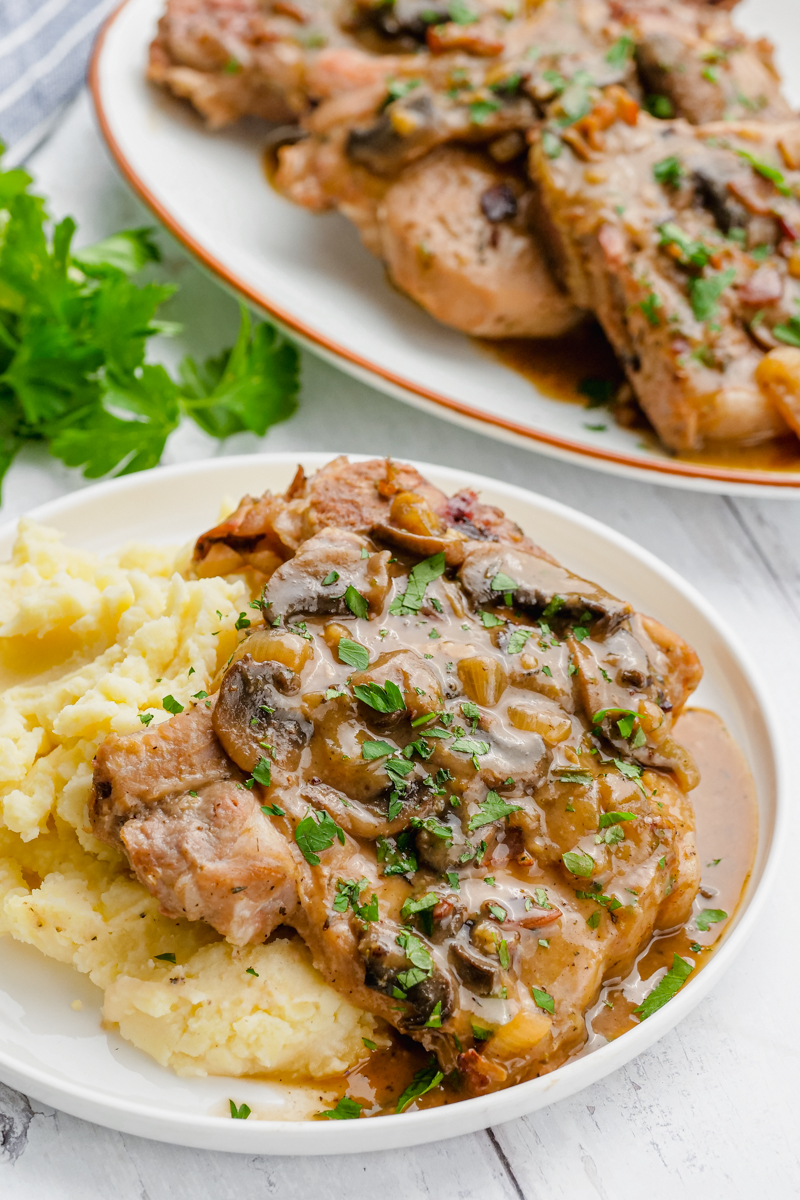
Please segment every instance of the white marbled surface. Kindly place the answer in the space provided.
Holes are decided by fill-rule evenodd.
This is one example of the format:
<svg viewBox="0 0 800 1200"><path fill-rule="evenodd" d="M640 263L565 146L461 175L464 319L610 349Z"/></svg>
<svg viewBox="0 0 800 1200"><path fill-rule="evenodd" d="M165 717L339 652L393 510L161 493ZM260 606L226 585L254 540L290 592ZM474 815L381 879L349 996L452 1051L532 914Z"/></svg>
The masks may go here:
<svg viewBox="0 0 800 1200"><path fill-rule="evenodd" d="M800 960L797 912L800 812L796 808L788 828L781 876L760 929L712 995L671 1034L627 1067L574 1097L537 1114L484 1133L406 1151L331 1159L235 1156L171 1147L83 1123L0 1086L0 1197L5 1200L298 1200L317 1196L369 1200L377 1194L412 1200L506 1200L748 1200L760 1195L779 1200L800 1196L800 1103L798 1099ZM591 513L654 551L693 583L746 641L773 692L789 742L797 737L800 664L800 505L795 501L761 501L700 495L613 479L485 439L391 400L306 354L299 414L263 439L265 449L339 450L424 458L513 481ZM83 242L149 219L109 164L83 96L31 164L56 216L75 214ZM168 315L187 324L187 336L164 353L209 353L230 340L238 320L235 303L166 240L164 273L182 285ZM32 449L21 456L6 480L1 517L6 519L86 483L79 475ZM180 429L169 443L166 462L248 451L263 444L247 434L221 447L194 429Z"/></svg>

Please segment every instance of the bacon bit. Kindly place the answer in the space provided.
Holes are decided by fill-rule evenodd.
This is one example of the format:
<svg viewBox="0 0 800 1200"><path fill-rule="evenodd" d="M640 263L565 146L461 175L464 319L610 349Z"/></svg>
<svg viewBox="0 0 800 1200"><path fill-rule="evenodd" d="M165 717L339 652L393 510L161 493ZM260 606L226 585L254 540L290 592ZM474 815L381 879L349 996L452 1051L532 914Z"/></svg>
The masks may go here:
<svg viewBox="0 0 800 1200"><path fill-rule="evenodd" d="M551 923L562 917L562 910L552 904L550 909L533 909L522 917L508 919L505 924L508 928L519 927L527 929L534 929Z"/></svg>
<svg viewBox="0 0 800 1200"><path fill-rule="evenodd" d="M517 857L517 860L520 865L527 866L532 865L534 861L531 855L524 849Z"/></svg>
<svg viewBox="0 0 800 1200"><path fill-rule="evenodd" d="M453 22L431 26L427 29L426 38L428 46L433 53L438 54L453 50L463 50L469 53L484 57L492 57L501 53L505 48L505 41L498 35L494 21L489 17L470 25L463 25Z"/></svg>
<svg viewBox="0 0 800 1200"><path fill-rule="evenodd" d="M454 906L452 902L447 899L441 899L434 907L432 911L432 919L436 922L441 922L450 916L454 910Z"/></svg>
<svg viewBox="0 0 800 1200"><path fill-rule="evenodd" d="M458 1055L457 1064L459 1070L465 1078L468 1090L474 1093L480 1093L488 1090L494 1086L498 1086L505 1082L508 1076L507 1070L501 1064L491 1061L472 1048Z"/></svg>
<svg viewBox="0 0 800 1200"><path fill-rule="evenodd" d="M741 300L748 304L759 305L770 304L780 299L783 294L783 285L780 274L774 267L764 265L758 268L738 290Z"/></svg>

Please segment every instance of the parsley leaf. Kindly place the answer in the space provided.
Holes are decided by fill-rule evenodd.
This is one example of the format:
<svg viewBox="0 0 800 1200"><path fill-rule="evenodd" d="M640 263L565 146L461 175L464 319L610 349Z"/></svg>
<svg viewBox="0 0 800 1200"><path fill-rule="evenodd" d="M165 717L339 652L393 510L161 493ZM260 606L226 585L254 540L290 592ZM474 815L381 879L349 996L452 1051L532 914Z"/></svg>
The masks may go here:
<svg viewBox="0 0 800 1200"><path fill-rule="evenodd" d="M739 157L748 162L754 171L771 182L782 195L787 197L792 195L792 190L787 184L785 178L780 170L756 158L749 152L741 149L736 151Z"/></svg>
<svg viewBox="0 0 800 1200"><path fill-rule="evenodd" d="M481 610L479 614L484 628L493 628L505 624L505 619L488 612Z"/></svg>
<svg viewBox="0 0 800 1200"><path fill-rule="evenodd" d="M679 159L675 156L670 156L657 162L653 166L653 176L658 183L676 190L680 185L681 179L685 176L685 171Z"/></svg>
<svg viewBox="0 0 800 1200"><path fill-rule="evenodd" d="M392 601L389 611L394 615L407 615L417 613L422 605L428 585L445 573L445 554L441 552L416 564L409 574L406 591L402 597L398 596Z"/></svg>
<svg viewBox="0 0 800 1200"><path fill-rule="evenodd" d="M558 781L562 783L568 783L577 784L585 786L591 785L593 781L593 777L590 772L577 770L562 770L558 775Z"/></svg>
<svg viewBox="0 0 800 1200"><path fill-rule="evenodd" d="M520 810L520 806L506 803L496 791L490 789L485 799L479 806L477 812L469 819L468 830L472 832L483 826L504 818L512 813Z"/></svg>
<svg viewBox="0 0 800 1200"><path fill-rule="evenodd" d="M176 955L172 952L167 952L159 954L153 956L155 960L164 961L174 965L176 962Z"/></svg>
<svg viewBox="0 0 800 1200"><path fill-rule="evenodd" d="M412 915L433 909L439 901L439 897L433 893L429 893L418 899L411 897L407 898L401 909L401 916L405 921Z"/></svg>
<svg viewBox="0 0 800 1200"><path fill-rule="evenodd" d="M359 1118L364 1104L346 1096L339 1099L335 1107L330 1110L323 1110L317 1114L320 1118L338 1120Z"/></svg>
<svg viewBox="0 0 800 1200"><path fill-rule="evenodd" d="M663 1006L676 995L694 968L689 962L674 953L672 966L642 1003L633 1011L642 1020L646 1019Z"/></svg>
<svg viewBox="0 0 800 1200"><path fill-rule="evenodd" d="M364 596L352 585L348 585L344 595L345 603L355 617L363 619L367 617L368 613L368 603Z"/></svg>
<svg viewBox="0 0 800 1200"><path fill-rule="evenodd" d="M485 755L489 753L490 749L490 744L482 740L477 740L466 737L458 737L452 744L451 750L469 755Z"/></svg>
<svg viewBox="0 0 800 1200"><path fill-rule="evenodd" d="M711 924L717 923L727 919L728 914L722 910L714 909L705 909L698 914L695 921L696 927L699 931L705 932L709 930Z"/></svg>
<svg viewBox="0 0 800 1200"><path fill-rule="evenodd" d="M554 1014L554 998L543 989L532 986L531 989L532 996L537 1006L550 1014Z"/></svg>
<svg viewBox="0 0 800 1200"><path fill-rule="evenodd" d="M443 1074L439 1069L433 1056L429 1065L415 1073L411 1083L400 1096L396 1108L396 1113L402 1113L415 1100L420 1098L439 1084L443 1078Z"/></svg>
<svg viewBox="0 0 800 1200"><path fill-rule="evenodd" d="M266 757L261 757L255 766L252 771L252 777L255 781L263 786L268 787L271 782L271 765L269 761Z"/></svg>
<svg viewBox="0 0 800 1200"><path fill-rule="evenodd" d="M353 667L358 670L362 671L367 669L369 665L369 653L363 645L347 637L342 637L339 641L337 651L340 662Z"/></svg>
<svg viewBox="0 0 800 1200"><path fill-rule="evenodd" d="M374 760L381 757L394 754L396 748L383 741L367 741L362 744L362 759L369 761Z"/></svg>
<svg viewBox="0 0 800 1200"><path fill-rule="evenodd" d="M598 826L601 829L624 822L636 819L637 814L628 812L610 811L601 814L599 819Z"/></svg>
<svg viewBox="0 0 800 1200"><path fill-rule="evenodd" d="M532 635L533 631L525 628L515 628L509 637L505 652L511 655L519 654L524 648L528 640Z"/></svg>
<svg viewBox="0 0 800 1200"><path fill-rule="evenodd" d="M260 806L262 812L266 815L284 816L286 815L285 811L278 804L268 804Z"/></svg>
<svg viewBox="0 0 800 1200"><path fill-rule="evenodd" d="M307 862L316 866L320 861L318 852L329 849L336 837L342 845L346 844L344 833L327 812L309 809L306 815L298 824L295 830L295 840Z"/></svg>
<svg viewBox="0 0 800 1200"><path fill-rule="evenodd" d="M407 959L412 965L409 970L398 972L396 978L400 987L407 992L432 974L433 968L433 961L429 952L420 940L413 934L405 930L396 937L397 944L402 948Z"/></svg>
<svg viewBox="0 0 800 1200"><path fill-rule="evenodd" d="M376 849L377 862L386 864L383 869L383 876L403 875L412 874L417 870L418 863L415 854L408 849L408 844L401 833L396 841L382 837L378 837Z"/></svg>
<svg viewBox="0 0 800 1200"><path fill-rule="evenodd" d="M247 1119L251 1113L250 1107L246 1103L242 1103L238 1108L233 1100L229 1100L230 1112L232 1119Z"/></svg>
<svg viewBox="0 0 800 1200"><path fill-rule="evenodd" d="M576 851L568 851L562 855L562 860L567 869L574 875L587 878L591 876L595 865L594 859L587 853Z"/></svg>
<svg viewBox="0 0 800 1200"><path fill-rule="evenodd" d="M737 276L734 268L704 278L693 278L689 284L689 292L690 302L695 318L699 321L707 321L717 314L718 302L722 294Z"/></svg>
<svg viewBox="0 0 800 1200"><path fill-rule="evenodd" d="M502 572L498 572L492 580L490 586L492 591L504 593L509 592L514 592L519 585L506 574Z"/></svg>
<svg viewBox="0 0 800 1200"><path fill-rule="evenodd" d="M387 713L404 710L406 706L401 691L394 682L387 680L383 688L373 682L366 685L355 685L353 691L357 698L375 710L383 713Z"/></svg>
<svg viewBox="0 0 800 1200"><path fill-rule="evenodd" d="M162 705L164 709L174 715L177 715L184 711L184 706L170 694L162 698Z"/></svg>

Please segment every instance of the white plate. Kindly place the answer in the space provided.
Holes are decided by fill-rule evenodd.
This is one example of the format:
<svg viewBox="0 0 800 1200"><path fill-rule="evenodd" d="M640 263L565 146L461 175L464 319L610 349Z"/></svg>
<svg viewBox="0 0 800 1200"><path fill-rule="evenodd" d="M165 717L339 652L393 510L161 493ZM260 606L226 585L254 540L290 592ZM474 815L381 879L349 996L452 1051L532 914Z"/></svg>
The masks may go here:
<svg viewBox="0 0 800 1200"><path fill-rule="evenodd" d="M517 1117L564 1098L613 1071L655 1042L702 999L732 962L753 927L774 872L783 804L776 728L763 690L729 631L701 596L668 567L620 534L564 505L513 486L449 468L417 464L422 472L449 493L470 486L501 507L569 567L608 588L678 631L698 650L706 671L696 701L720 714L746 754L757 784L760 819L759 847L747 891L715 955L666 1007L620 1038L546 1076L495 1094L417 1113L351 1122L234 1121L221 1116L231 1095L239 1102L264 1102L266 1083L236 1079L182 1080L100 1026L101 992L75 971L7 938L0 941L0 1079L38 1099L75 1115L123 1131L184 1145L249 1153L326 1154L394 1148L467 1133ZM221 498L286 487L298 461L293 453L222 459L163 468L86 489L35 510L31 516L62 531L70 545L106 553L129 539L184 543L217 520ZM0 531L0 560L8 556L16 529L9 525ZM300 456L307 470L322 466L331 456L317 453ZM84 1002L80 1013L69 1006L76 997Z"/></svg>
<svg viewBox="0 0 800 1200"><path fill-rule="evenodd" d="M268 186L260 164L266 126L253 120L211 135L187 105L145 82L146 52L165 0L127 0L109 21L97 44L90 79L101 128L118 165L141 198L181 242L226 285L263 314L271 315L307 346L355 376L404 401L494 437L612 473L705 491L798 495L800 472L743 471L684 463L642 445L638 434L609 422L605 433L586 430L587 410L543 396L524 376L503 366L464 335L444 327L387 284L381 264L363 248L353 227L339 215L315 216L289 203ZM755 33L773 33L786 74L800 86L800 31L793 0L746 0L739 18Z"/></svg>

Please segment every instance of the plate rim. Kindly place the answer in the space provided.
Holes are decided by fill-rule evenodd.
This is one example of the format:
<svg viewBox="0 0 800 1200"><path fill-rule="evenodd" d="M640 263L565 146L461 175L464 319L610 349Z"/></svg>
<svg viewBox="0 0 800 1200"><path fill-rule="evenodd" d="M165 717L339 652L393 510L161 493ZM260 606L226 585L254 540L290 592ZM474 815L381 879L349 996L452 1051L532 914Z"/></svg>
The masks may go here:
<svg viewBox="0 0 800 1200"><path fill-rule="evenodd" d="M298 336L309 349L328 358L344 370L405 401L423 407L445 419L478 427L483 433L600 470L668 485L705 487L709 490L790 497L800 492L800 471L791 477L775 472L726 468L654 459L645 461L621 452L592 446L559 435L532 428L436 392L396 374L341 345L276 304L228 267L183 226L166 204L159 200L125 155L104 105L101 78L101 63L111 29L124 9L138 0L122 0L104 22L95 41L86 77L101 132L115 163L132 189L179 243L229 289L246 299L250 305L271 317Z"/></svg>
<svg viewBox="0 0 800 1200"><path fill-rule="evenodd" d="M692 1011L730 966L748 940L774 883L788 808L785 755L776 714L766 687L737 636L695 586L646 548L606 524L574 508L520 486L461 469L412 460L423 473L433 471L459 485L493 489L578 526L627 553L674 588L709 624L741 671L758 706L774 773L775 787L774 819L760 878L736 915L736 923L701 973L692 980L667 1005L627 1034L548 1074L496 1093L421 1112L385 1116L369 1123L369 1131L349 1123L332 1128L331 1122L261 1120L252 1123L232 1123L228 1117L179 1113L168 1116L148 1102L127 1100L76 1080L65 1081L37 1066L22 1063L0 1045L0 1078L34 1098L110 1128L174 1144L226 1151L293 1155L366 1152L419 1144L466 1134L525 1115L589 1086L645 1051ZM332 452L291 450L277 452L230 456L169 465L85 487L40 505L22 516L44 522L106 495L146 488L151 480L168 480L199 472L214 473L246 466L275 466L298 462L317 467L336 457ZM0 542L15 535L20 517L0 525ZM350 461L363 461L375 456L350 453Z"/></svg>

